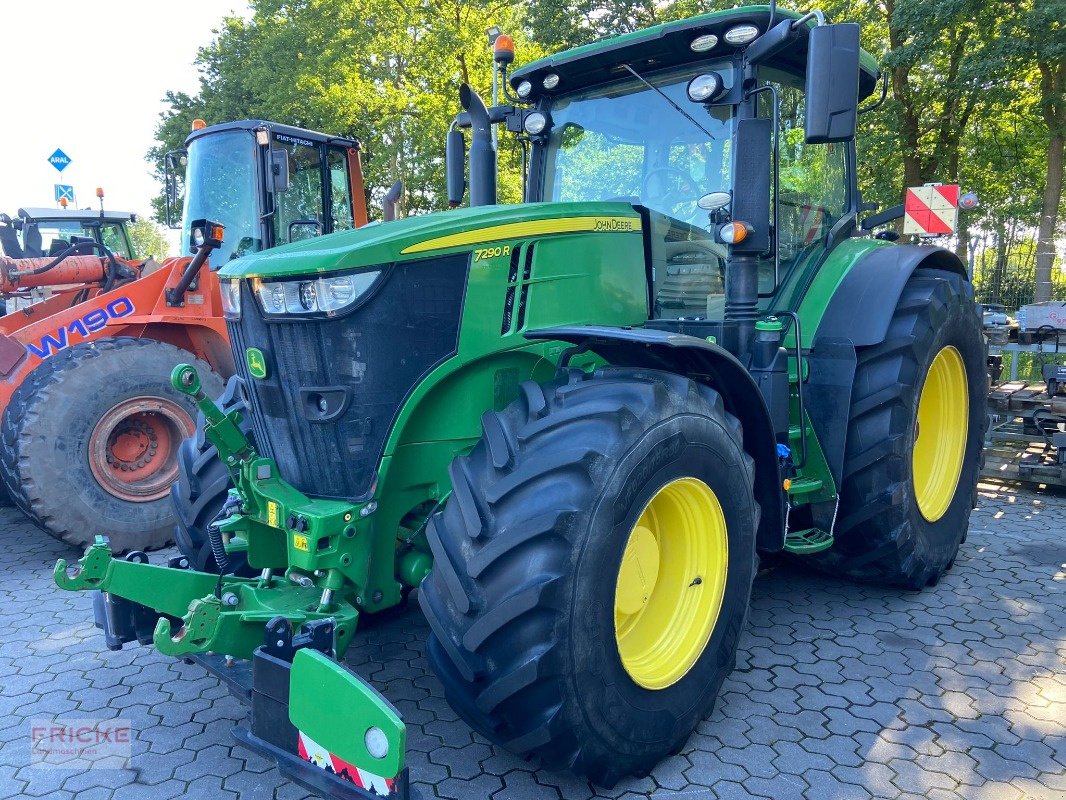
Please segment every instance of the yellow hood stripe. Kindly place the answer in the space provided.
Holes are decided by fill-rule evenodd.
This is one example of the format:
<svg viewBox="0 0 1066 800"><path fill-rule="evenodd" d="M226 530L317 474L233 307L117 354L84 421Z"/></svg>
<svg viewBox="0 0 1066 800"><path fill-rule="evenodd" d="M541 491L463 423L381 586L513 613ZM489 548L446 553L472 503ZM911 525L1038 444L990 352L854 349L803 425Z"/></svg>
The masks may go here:
<svg viewBox="0 0 1066 800"><path fill-rule="evenodd" d="M503 224L434 238L408 246L400 252L407 254L483 243L500 240L550 234L585 232L635 232L643 229L640 217L616 216L580 216Z"/></svg>

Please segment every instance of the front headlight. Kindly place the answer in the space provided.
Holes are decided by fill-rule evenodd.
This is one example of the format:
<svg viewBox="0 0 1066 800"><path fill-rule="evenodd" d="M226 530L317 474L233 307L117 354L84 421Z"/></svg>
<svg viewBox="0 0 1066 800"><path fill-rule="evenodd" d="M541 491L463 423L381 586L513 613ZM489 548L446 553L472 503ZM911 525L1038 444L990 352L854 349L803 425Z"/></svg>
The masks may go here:
<svg viewBox="0 0 1066 800"><path fill-rule="evenodd" d="M240 281L237 279L220 279L221 298L224 318L233 320L240 319L241 312L240 293Z"/></svg>
<svg viewBox="0 0 1066 800"><path fill-rule="evenodd" d="M334 316L356 305L377 283L382 274L381 270L305 280L266 281L253 278L252 286L265 315L269 317L292 315L317 315Z"/></svg>

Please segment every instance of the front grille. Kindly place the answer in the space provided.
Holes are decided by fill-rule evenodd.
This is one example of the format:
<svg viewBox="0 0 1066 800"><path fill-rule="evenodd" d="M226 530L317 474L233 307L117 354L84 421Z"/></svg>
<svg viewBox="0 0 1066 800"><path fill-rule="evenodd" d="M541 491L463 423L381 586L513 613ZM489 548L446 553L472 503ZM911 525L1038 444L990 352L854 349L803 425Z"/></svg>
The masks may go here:
<svg viewBox="0 0 1066 800"><path fill-rule="evenodd" d="M258 450L276 461L283 478L306 495L354 500L369 495L388 433L406 396L433 367L456 353L469 259L466 254L391 265L379 290L352 313L334 319L265 320L246 282L242 280L242 319L228 324L238 370L248 387L253 430ZM266 357L268 372L266 379L254 379L248 372L244 351L251 346L261 349Z"/></svg>

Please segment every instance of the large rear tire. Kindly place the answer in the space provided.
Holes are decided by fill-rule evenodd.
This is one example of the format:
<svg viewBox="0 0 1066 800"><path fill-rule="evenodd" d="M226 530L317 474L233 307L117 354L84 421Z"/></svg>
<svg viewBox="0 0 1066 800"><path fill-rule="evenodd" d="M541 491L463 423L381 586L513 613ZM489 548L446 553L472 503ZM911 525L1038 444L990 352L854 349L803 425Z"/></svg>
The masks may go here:
<svg viewBox="0 0 1066 800"><path fill-rule="evenodd" d="M917 589L936 582L952 564L966 535L974 502L986 422L986 376L985 349L971 284L955 273L921 268L909 279L896 306L885 341L859 350L849 421L843 478L834 547L814 558L823 569L853 579Z"/></svg>
<svg viewBox="0 0 1066 800"><path fill-rule="evenodd" d="M692 730L710 712L722 683L735 663L735 650L745 621L755 563L754 541L760 512L753 496L753 461L742 449L740 423L725 411L719 393L679 375L643 370L604 368L589 376L577 370L551 384L524 383L520 399L501 412L484 414L482 441L451 466L452 493L444 510L433 517L427 530L435 567L421 586L420 601L432 628L427 655L454 709L476 730L522 756L537 756L548 768L566 768L608 787L624 775L647 773L662 757L681 748Z"/></svg>
<svg viewBox="0 0 1066 800"><path fill-rule="evenodd" d="M178 478L171 487L171 495L177 521L174 532L175 541L182 555L189 559L192 568L201 571L215 573L219 571L208 538L207 527L217 516L233 484L229 472L219 457L217 448L208 441L204 432L205 418L198 412L195 436L187 438L181 445L178 455ZM241 379L235 375L229 379L223 392L215 401L225 413L241 411L239 426L247 437L252 438L251 422L247 412L247 404ZM234 574L245 575L250 573L244 554L230 554L230 571Z"/></svg>
<svg viewBox="0 0 1066 800"><path fill-rule="evenodd" d="M196 408L191 399L170 386L169 373L178 363L187 362L197 366L208 392L221 390L221 380L206 362L179 348L156 340L118 337L75 345L45 360L16 389L3 416L0 449L0 475L15 504L49 534L79 548L91 544L97 535L107 535L115 552L156 549L167 544L172 538L174 515L168 495L170 484L177 476L177 450L182 439L192 431Z"/></svg>

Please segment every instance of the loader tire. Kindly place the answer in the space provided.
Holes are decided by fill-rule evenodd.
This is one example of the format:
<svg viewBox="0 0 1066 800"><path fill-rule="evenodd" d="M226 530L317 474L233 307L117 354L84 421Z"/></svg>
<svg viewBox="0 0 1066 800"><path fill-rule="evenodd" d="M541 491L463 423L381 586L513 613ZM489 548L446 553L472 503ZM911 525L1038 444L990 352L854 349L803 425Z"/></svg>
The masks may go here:
<svg viewBox="0 0 1066 800"><path fill-rule="evenodd" d="M179 550L189 561L193 569L217 574L218 566L213 555L207 533L207 527L217 516L233 484L229 472L219 457L217 448L208 441L204 433L205 418L199 413L196 420L196 433L181 444L178 455L178 478L171 487L171 495L177 521L174 532L175 541ZM252 438L251 421L247 414L247 404L241 379L235 375L227 381L224 391L215 401L225 413L242 411L239 426L246 436ZM251 571L243 554L230 554L230 572L239 575L250 575Z"/></svg>
<svg viewBox="0 0 1066 800"><path fill-rule="evenodd" d="M917 589L936 583L953 563L968 530L970 512L974 506L986 423L986 354L971 284L956 273L921 268L909 279L897 304L884 342L859 349L851 404L834 547L814 557L820 568L850 579Z"/></svg>
<svg viewBox="0 0 1066 800"><path fill-rule="evenodd" d="M196 409L192 399L170 386L170 371L182 361L197 366L207 391L221 390L221 380L207 363L172 345L151 339L116 337L83 343L64 350L42 362L14 392L0 424L0 476L18 507L49 534L73 546L86 547L99 535L107 536L115 552L157 549L172 540L174 514L169 497L170 484L177 476L177 446L193 427Z"/></svg>
<svg viewBox="0 0 1066 800"><path fill-rule="evenodd" d="M720 394L683 376L663 372L607 367L588 375L576 369L549 384L523 383L519 399L501 412L483 414L483 437L468 456L456 459L451 467L452 492L444 510L433 516L427 531L435 565L420 589L420 601L432 629L426 654L453 708L477 731L523 757L538 757L547 768L571 770L605 787L630 774L647 774L661 758L682 748L694 727L710 713L722 683L735 664L736 647L745 622L755 565L754 541L760 512L753 496L754 461L743 451L739 420L726 412Z"/></svg>

